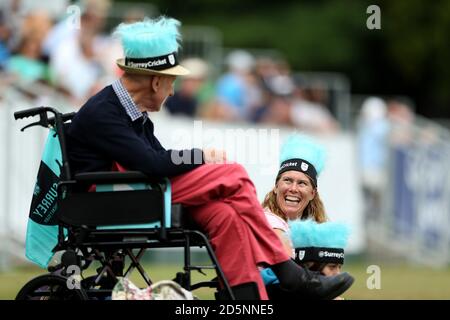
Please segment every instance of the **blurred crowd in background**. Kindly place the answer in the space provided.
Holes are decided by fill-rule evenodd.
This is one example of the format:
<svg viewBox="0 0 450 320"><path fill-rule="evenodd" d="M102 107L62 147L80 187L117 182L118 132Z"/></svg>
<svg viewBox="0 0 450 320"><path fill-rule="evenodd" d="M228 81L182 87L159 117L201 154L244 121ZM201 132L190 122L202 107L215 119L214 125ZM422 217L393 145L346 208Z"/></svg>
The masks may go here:
<svg viewBox="0 0 450 320"><path fill-rule="evenodd" d="M66 10L62 11L64 17L54 17L51 13L38 7L23 4L21 0L11 0L2 7L0 13L0 42L1 50L0 63L2 70L8 77L5 81L11 83L18 82L32 84L37 82L45 84L64 94L72 103L74 107L81 106L85 100L118 75L115 66L115 59L121 55L121 48L119 43L104 33L104 28L111 2L106 0L83 1L83 7L73 7L74 11L68 16ZM128 19L125 14L124 20Z"/></svg>
<svg viewBox="0 0 450 320"><path fill-rule="evenodd" d="M122 51L120 43L110 35L112 26L108 27L108 18L113 2L109 0L85 0L68 9L62 11L63 16L54 14L35 5L30 5L30 1L10 0L4 2L0 9L0 69L2 74L1 87L19 83L26 86L37 83L50 87L65 96L76 110L92 95L119 76L121 71L115 64L116 59L122 57ZM333 108L333 96L325 84L318 81L312 84L306 83L300 74L294 74L286 60L267 56L256 56L243 48L228 51L219 67L222 73L216 74L211 73L211 63L201 57L190 56L182 57L182 62L193 72L188 76L177 80L175 95L167 100L166 105L168 111L173 114L223 121L240 121L290 126L303 130L319 133L333 133L341 130L341 125L336 117L336 112ZM130 6L129 10L124 12L120 22L130 22L142 19L146 12ZM398 107L388 107L388 114L396 115Z"/></svg>

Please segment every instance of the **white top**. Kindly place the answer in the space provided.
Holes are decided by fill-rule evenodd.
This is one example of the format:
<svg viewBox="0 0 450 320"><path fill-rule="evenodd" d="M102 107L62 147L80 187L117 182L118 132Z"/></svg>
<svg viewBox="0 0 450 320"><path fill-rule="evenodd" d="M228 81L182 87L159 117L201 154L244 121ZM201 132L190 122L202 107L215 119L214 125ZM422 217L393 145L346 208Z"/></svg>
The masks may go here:
<svg viewBox="0 0 450 320"><path fill-rule="evenodd" d="M288 223L280 217L271 212L268 208L264 208L264 212L268 222L270 226L274 229L279 229L289 234L290 232Z"/></svg>
<svg viewBox="0 0 450 320"><path fill-rule="evenodd" d="M291 257L295 257L295 250L294 250L292 241L290 233L290 229L288 223L280 217L271 212L268 208L264 208L264 212L266 217L269 224L273 229L277 229L281 230L286 234L286 238L288 241L292 250Z"/></svg>

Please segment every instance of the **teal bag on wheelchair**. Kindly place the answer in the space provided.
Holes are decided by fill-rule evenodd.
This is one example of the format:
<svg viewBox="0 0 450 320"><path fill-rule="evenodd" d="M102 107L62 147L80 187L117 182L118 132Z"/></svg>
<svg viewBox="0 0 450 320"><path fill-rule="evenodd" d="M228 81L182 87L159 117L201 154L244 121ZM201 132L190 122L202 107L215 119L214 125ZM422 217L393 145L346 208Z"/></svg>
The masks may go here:
<svg viewBox="0 0 450 320"><path fill-rule="evenodd" d="M56 216L57 210L57 185L60 180L62 159L61 149L58 137L54 129L50 129L44 148L38 172L29 213L29 217L27 226L25 254L28 259L41 267L46 268L53 255L52 249L57 245L58 228Z"/></svg>

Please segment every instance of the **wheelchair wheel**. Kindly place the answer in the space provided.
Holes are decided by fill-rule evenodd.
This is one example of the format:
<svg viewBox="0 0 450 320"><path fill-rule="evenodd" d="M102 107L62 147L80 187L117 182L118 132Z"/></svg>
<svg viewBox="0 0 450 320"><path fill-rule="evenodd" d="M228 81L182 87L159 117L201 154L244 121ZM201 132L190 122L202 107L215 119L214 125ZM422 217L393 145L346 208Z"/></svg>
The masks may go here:
<svg viewBox="0 0 450 320"><path fill-rule="evenodd" d="M16 297L16 300L88 300L88 296L83 289L70 289L67 285L67 278L58 275L46 274L37 277L28 282L19 292Z"/></svg>

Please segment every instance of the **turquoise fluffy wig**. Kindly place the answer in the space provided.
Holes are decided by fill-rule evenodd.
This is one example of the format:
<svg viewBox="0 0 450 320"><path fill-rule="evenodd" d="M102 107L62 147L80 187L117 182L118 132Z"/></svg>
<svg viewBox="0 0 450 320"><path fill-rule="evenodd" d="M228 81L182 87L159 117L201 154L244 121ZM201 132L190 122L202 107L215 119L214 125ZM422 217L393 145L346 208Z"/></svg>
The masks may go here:
<svg viewBox="0 0 450 320"><path fill-rule="evenodd" d="M344 264L344 248L346 247L350 231L349 227L346 224L334 222L329 222L319 223L309 219L307 220L295 220L289 222L292 242L295 249L295 260L299 263L309 262L330 263L335 263Z"/></svg>
<svg viewBox="0 0 450 320"><path fill-rule="evenodd" d="M112 35L119 37L121 40L125 56L129 58L144 58L161 56L178 51L180 44L181 37L178 29L181 24L178 20L171 18L163 17L153 20L147 18L142 21L129 24L123 23L118 26Z"/></svg>
<svg viewBox="0 0 450 320"><path fill-rule="evenodd" d="M318 175L323 169L325 164L325 160L326 156L325 149L318 143L308 136L301 134L293 134L288 137L284 143L281 148L280 157L280 164L287 160L292 159L303 159L307 161L312 164L315 168Z"/></svg>
<svg viewBox="0 0 450 320"><path fill-rule="evenodd" d="M312 247L335 248L339 248L344 249L346 246L350 232L349 228L346 224L335 222L330 222L318 223L309 219L307 220L293 220L289 222L291 233L291 238L295 248L302 247Z"/></svg>
<svg viewBox="0 0 450 320"><path fill-rule="evenodd" d="M324 167L325 161L325 149L311 138L305 135L295 134L289 136L282 146L280 154L280 168L277 176L277 180L282 173L292 170L302 172L310 177L315 187L317 187L317 179Z"/></svg>
<svg viewBox="0 0 450 320"><path fill-rule="evenodd" d="M289 221L291 239L295 250L295 260L298 264L302 265L307 262L326 263L333 263L344 264L344 249L347 245L350 232L350 228L346 224L334 222L330 222L318 223L313 220L302 220L298 219ZM269 267L260 272L265 285L279 283L275 274Z"/></svg>

